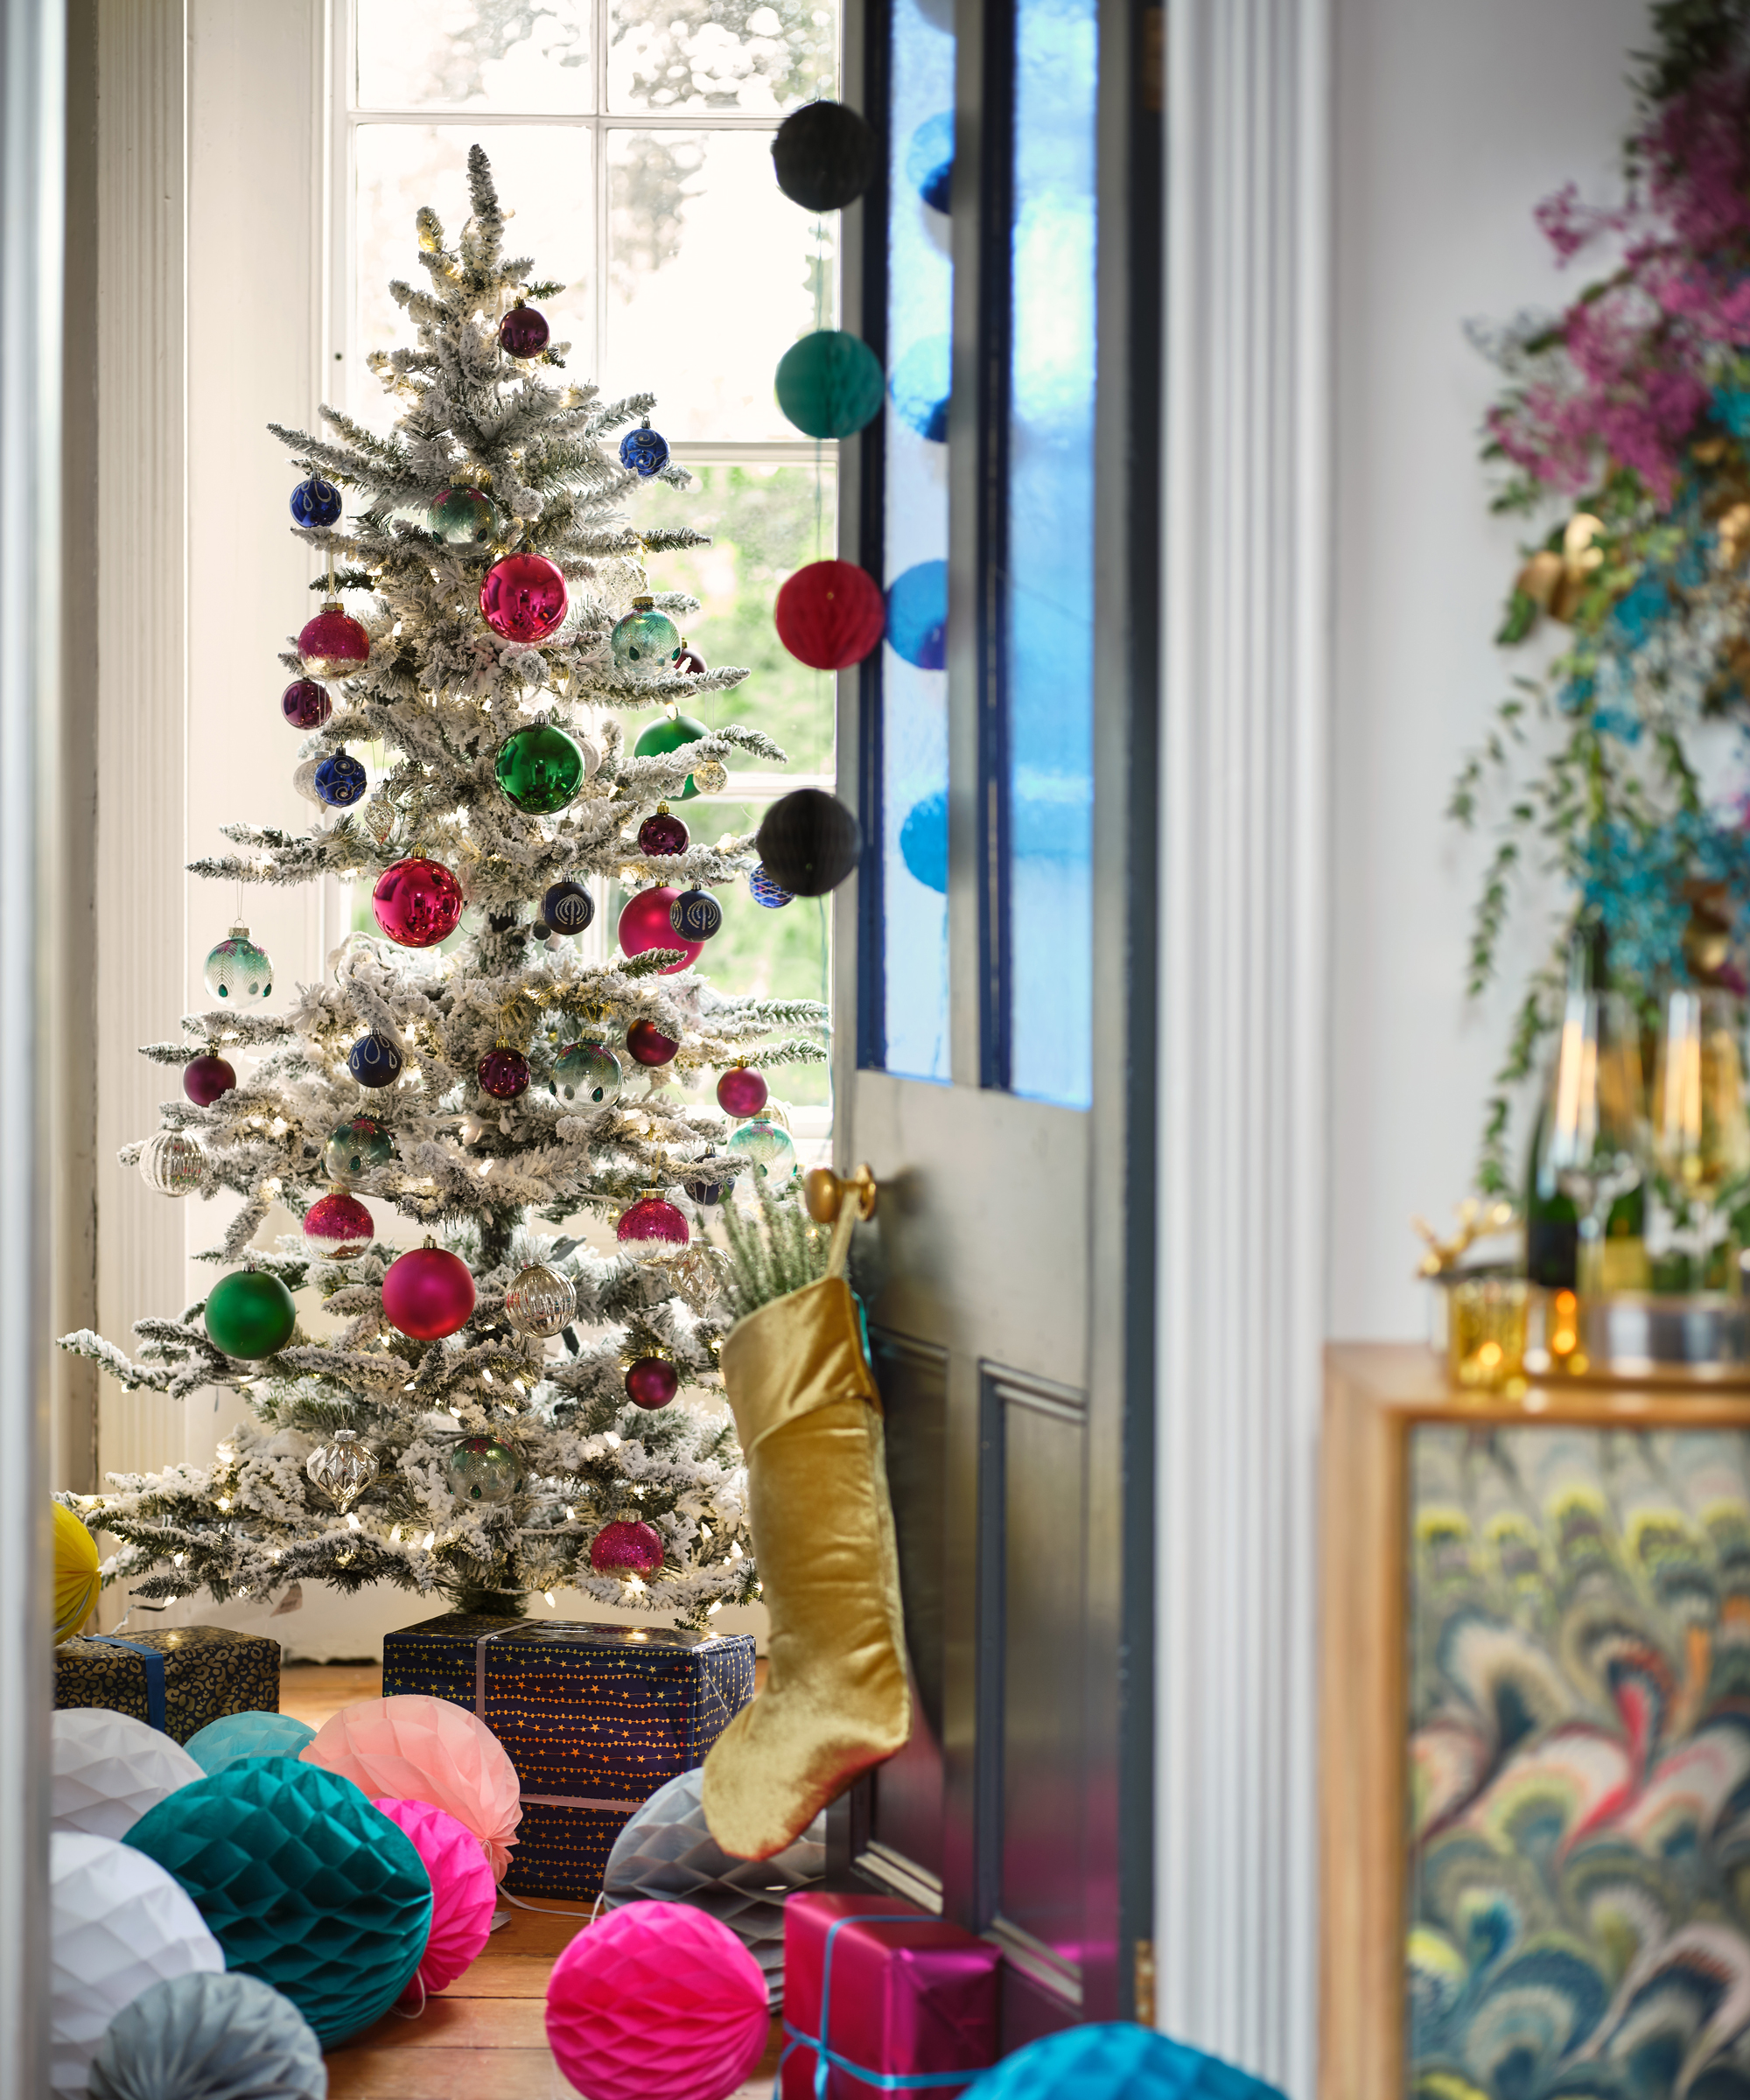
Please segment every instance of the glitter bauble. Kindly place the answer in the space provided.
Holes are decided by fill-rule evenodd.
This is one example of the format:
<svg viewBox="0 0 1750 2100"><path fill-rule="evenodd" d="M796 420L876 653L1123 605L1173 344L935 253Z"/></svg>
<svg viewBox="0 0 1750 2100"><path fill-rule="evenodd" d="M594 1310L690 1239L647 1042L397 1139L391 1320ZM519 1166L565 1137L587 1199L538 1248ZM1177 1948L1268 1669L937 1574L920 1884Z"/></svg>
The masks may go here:
<svg viewBox="0 0 1750 2100"><path fill-rule="evenodd" d="M768 1096L768 1086L761 1073L746 1067L736 1067L726 1071L721 1075L716 1089L716 1099L725 1113L735 1117L756 1116L765 1106Z"/></svg>
<svg viewBox="0 0 1750 2100"><path fill-rule="evenodd" d="M568 598L564 578L555 564L536 554L522 553L505 556L488 570L480 589L480 610L487 625L503 639L528 648L555 634L566 615Z"/></svg>
<svg viewBox="0 0 1750 2100"><path fill-rule="evenodd" d="M680 950L678 959L664 967L662 974L674 974L691 965L702 950L703 942L687 940L674 932L670 914L679 893L671 887L660 885L634 893L625 904L617 927L617 937L623 952L629 956L654 949Z"/></svg>
<svg viewBox="0 0 1750 2100"><path fill-rule="evenodd" d="M702 942L710 938L719 930L722 921L722 909L716 899L704 890L694 888L677 896L668 912L671 930L690 944Z"/></svg>
<svg viewBox="0 0 1750 2100"><path fill-rule="evenodd" d="M312 781L318 799L327 808L346 808L362 800L368 790L368 775L362 763L344 749L319 761Z"/></svg>
<svg viewBox="0 0 1750 2100"><path fill-rule="evenodd" d="M157 1193L173 1197L184 1196L201 1186L204 1168L203 1150L193 1138L180 1131L160 1131L143 1146L138 1164L141 1176Z"/></svg>
<svg viewBox="0 0 1750 2100"><path fill-rule="evenodd" d="M494 536L497 527L497 512L492 500L480 490L466 486L453 486L441 489L427 514L427 525L433 536L451 544L482 546Z"/></svg>
<svg viewBox="0 0 1750 2100"><path fill-rule="evenodd" d="M550 332L547 320L538 311L520 302L501 320L498 332L500 343L508 354L520 360L531 359L540 354L547 346Z"/></svg>
<svg viewBox="0 0 1750 2100"><path fill-rule="evenodd" d="M672 1363L662 1358L648 1356L637 1359L626 1371L624 1382L628 1397L639 1407L652 1411L663 1408L673 1400L679 1389L679 1375Z"/></svg>
<svg viewBox="0 0 1750 2100"><path fill-rule="evenodd" d="M306 1213L301 1228L311 1250L326 1260L340 1262L353 1260L370 1248L374 1236L374 1221L366 1206L348 1193L335 1191L318 1200Z"/></svg>
<svg viewBox="0 0 1750 2100"><path fill-rule="evenodd" d="M328 720L332 711L332 699L322 686L312 679L303 678L292 682L284 690L281 702L283 716L288 724L300 731L310 731L319 727Z"/></svg>
<svg viewBox="0 0 1750 2100"><path fill-rule="evenodd" d="M690 834L684 822L663 808L647 818L640 827L637 841L640 851L648 857L671 857L684 852L690 842Z"/></svg>
<svg viewBox="0 0 1750 2100"><path fill-rule="evenodd" d="M399 1077L405 1063L400 1050L386 1037L373 1032L354 1043L347 1054L347 1068L353 1078L361 1086L374 1089L393 1084Z"/></svg>
<svg viewBox="0 0 1750 2100"><path fill-rule="evenodd" d="M728 1139L728 1152L753 1161L755 1180L769 1180L774 1186L788 1182L796 1167L796 1153L789 1133L778 1124L761 1116L743 1124Z"/></svg>
<svg viewBox="0 0 1750 2100"><path fill-rule="evenodd" d="M462 887L455 876L441 864L423 858L410 858L393 864L378 879L372 896L373 914L383 934L401 946L421 948L436 946L454 931L462 914Z"/></svg>
<svg viewBox="0 0 1750 2100"><path fill-rule="evenodd" d="M573 1283L538 1262L522 1269L505 1292L504 1306L507 1320L515 1333L527 1338L543 1339L558 1334L574 1319L578 1304Z"/></svg>
<svg viewBox="0 0 1750 2100"><path fill-rule="evenodd" d="M346 614L338 600L330 600L299 632L297 647L303 670L311 679L340 680L356 675L368 662L370 639L361 624Z"/></svg>
<svg viewBox="0 0 1750 2100"><path fill-rule="evenodd" d="M605 1526L590 1543L590 1564L597 1572L652 1573L662 1565L663 1553L662 1536L650 1524L639 1521L620 1521Z"/></svg>
<svg viewBox="0 0 1750 2100"><path fill-rule="evenodd" d="M648 680L671 668L680 646L679 631L668 615L656 609L651 598L640 597L634 599L634 610L615 624L610 639L614 668L637 681Z"/></svg>
<svg viewBox="0 0 1750 2100"><path fill-rule="evenodd" d="M342 1181L368 1173L394 1157L394 1139L390 1129L375 1116L360 1113L337 1126L325 1144L323 1156L325 1168L332 1179Z"/></svg>
<svg viewBox="0 0 1750 2100"><path fill-rule="evenodd" d="M208 954L202 974L209 992L231 1006L246 1007L260 1004L271 995L273 973L271 962L263 951L251 942L248 927L238 923Z"/></svg>
<svg viewBox="0 0 1750 2100"><path fill-rule="evenodd" d="M627 1050L635 1061L644 1066L655 1067L668 1063L676 1055L679 1045L676 1040L668 1036L648 1019L639 1019L628 1027L626 1037Z"/></svg>
<svg viewBox="0 0 1750 2100"><path fill-rule="evenodd" d="M363 830L380 850L387 847L395 835L399 822L399 813L392 799L381 788L365 802L360 812L359 821Z"/></svg>
<svg viewBox="0 0 1750 2100"><path fill-rule="evenodd" d="M241 1270L222 1277L209 1293L205 1310L205 1325L209 1338L224 1354L234 1359L254 1361L275 1354L290 1340L296 1323L296 1310L290 1292L278 1278L261 1270Z"/></svg>
<svg viewBox="0 0 1750 2100"><path fill-rule="evenodd" d="M668 462L669 448L666 440L652 429L647 417L640 428L629 432L620 441L619 452L621 466L644 478L649 478L659 472Z"/></svg>
<svg viewBox="0 0 1750 2100"><path fill-rule="evenodd" d="M701 794L711 794L722 792L728 786L730 775L726 767L718 759L706 759L698 764L690 777L690 783Z"/></svg>
<svg viewBox="0 0 1750 2100"><path fill-rule="evenodd" d="M584 757L579 746L565 732L550 723L538 723L516 731L500 746L494 760L494 775L500 790L516 808L531 815L552 814L564 808L577 796L584 778Z"/></svg>
<svg viewBox="0 0 1750 2100"><path fill-rule="evenodd" d="M341 1429L332 1432L330 1439L317 1446L305 1460L305 1475L333 1502L344 1515L375 1481L380 1469L376 1458L354 1430Z"/></svg>
<svg viewBox="0 0 1750 2100"><path fill-rule="evenodd" d="M197 1106L210 1106L235 1087L237 1082L234 1069L228 1060L210 1051L190 1060L184 1068L183 1085L186 1096Z"/></svg>
<svg viewBox="0 0 1750 2100"><path fill-rule="evenodd" d="M500 1045L486 1054L477 1067L477 1078L481 1089L495 1099L507 1102L520 1097L528 1088L531 1074L529 1062L524 1054L510 1046Z"/></svg>
<svg viewBox="0 0 1750 2100"><path fill-rule="evenodd" d="M563 1049L555 1061L551 1083L552 1090L564 1100L576 1100L592 1106L610 1106L619 1100L623 1082L623 1068L614 1054L596 1041L578 1041Z"/></svg>
<svg viewBox="0 0 1750 2100"><path fill-rule="evenodd" d="M620 1215L615 1229L619 1242L634 1247L662 1245L685 1246L691 1237L686 1217L676 1206L654 1194L643 1195Z"/></svg>
<svg viewBox="0 0 1750 2100"><path fill-rule="evenodd" d="M385 1314L396 1328L415 1340L438 1340L459 1330L472 1313L476 1295L473 1279L466 1263L450 1251L432 1246L409 1250L391 1264L383 1279L381 1294Z"/></svg>
<svg viewBox="0 0 1750 2100"><path fill-rule="evenodd" d="M484 1433L465 1437L452 1447L446 1460L446 1471L452 1494L460 1499L492 1506L509 1502L521 1484L523 1470L516 1452L496 1438Z"/></svg>
<svg viewBox="0 0 1750 2100"><path fill-rule="evenodd" d="M318 475L312 475L296 486L290 496L290 512L297 524L306 528L325 528L336 525L343 514L343 501L340 490Z"/></svg>
<svg viewBox="0 0 1750 2100"><path fill-rule="evenodd" d="M540 916L543 923L558 934L571 936L583 933L592 922L595 909L592 897L581 885L568 879L551 885L542 896Z"/></svg>
<svg viewBox="0 0 1750 2100"><path fill-rule="evenodd" d="M793 901L793 893L774 880L763 866L756 866L748 875L749 889L756 902L769 909L781 908Z"/></svg>

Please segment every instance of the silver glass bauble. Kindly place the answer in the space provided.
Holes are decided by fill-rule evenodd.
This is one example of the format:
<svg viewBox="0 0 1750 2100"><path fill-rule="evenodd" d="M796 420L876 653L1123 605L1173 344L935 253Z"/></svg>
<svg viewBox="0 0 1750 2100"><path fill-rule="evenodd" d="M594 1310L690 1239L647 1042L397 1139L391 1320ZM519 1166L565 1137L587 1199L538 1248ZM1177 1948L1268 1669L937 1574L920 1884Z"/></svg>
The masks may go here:
<svg viewBox="0 0 1750 2100"><path fill-rule="evenodd" d="M158 1193L173 1197L182 1197L202 1186L204 1155L196 1140L181 1131L161 1131L144 1145L138 1163L143 1180Z"/></svg>
<svg viewBox="0 0 1750 2100"><path fill-rule="evenodd" d="M690 777L694 785L702 795L719 793L728 785L729 776L726 767L718 760L708 759L702 761L693 768Z"/></svg>
<svg viewBox="0 0 1750 2100"><path fill-rule="evenodd" d="M507 1320L517 1334L529 1338L547 1338L558 1334L574 1318L578 1306L573 1283L538 1262L524 1268L507 1288L504 1302Z"/></svg>
<svg viewBox="0 0 1750 2100"><path fill-rule="evenodd" d="M485 1504L500 1504L509 1501L522 1482L522 1466L517 1453L494 1435L478 1434L464 1437L452 1448L445 1464L452 1492L458 1499Z"/></svg>
<svg viewBox="0 0 1750 2100"><path fill-rule="evenodd" d="M333 1432L330 1440L318 1446L306 1459L305 1474L345 1514L374 1483L380 1471L377 1459L355 1431L342 1429Z"/></svg>
<svg viewBox="0 0 1750 2100"><path fill-rule="evenodd" d="M380 850L386 849L395 837L400 822L400 814L395 803L384 791L378 789L363 805L359 813L359 821L368 836Z"/></svg>
<svg viewBox="0 0 1750 2100"><path fill-rule="evenodd" d="M322 807L321 798L316 790L315 777L320 760L314 758L303 760L293 772L292 783L294 789L300 796L318 807Z"/></svg>

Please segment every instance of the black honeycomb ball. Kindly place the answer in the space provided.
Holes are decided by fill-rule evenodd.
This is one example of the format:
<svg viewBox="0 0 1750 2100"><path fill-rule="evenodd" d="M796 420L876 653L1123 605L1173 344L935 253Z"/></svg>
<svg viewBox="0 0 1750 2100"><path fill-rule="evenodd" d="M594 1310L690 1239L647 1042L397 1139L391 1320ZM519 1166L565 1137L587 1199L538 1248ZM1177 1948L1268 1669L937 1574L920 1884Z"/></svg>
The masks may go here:
<svg viewBox="0 0 1750 2100"><path fill-rule="evenodd" d="M822 896L836 887L855 869L861 850L860 828L853 813L835 796L817 788L801 788L784 796L769 808L757 833L756 844L766 873L794 896Z"/></svg>
<svg viewBox="0 0 1750 2100"><path fill-rule="evenodd" d="M771 149L778 183L785 195L808 211L823 212L843 208L862 195L876 172L878 148L874 133L860 114L838 102L819 100L794 111L779 128Z"/></svg>

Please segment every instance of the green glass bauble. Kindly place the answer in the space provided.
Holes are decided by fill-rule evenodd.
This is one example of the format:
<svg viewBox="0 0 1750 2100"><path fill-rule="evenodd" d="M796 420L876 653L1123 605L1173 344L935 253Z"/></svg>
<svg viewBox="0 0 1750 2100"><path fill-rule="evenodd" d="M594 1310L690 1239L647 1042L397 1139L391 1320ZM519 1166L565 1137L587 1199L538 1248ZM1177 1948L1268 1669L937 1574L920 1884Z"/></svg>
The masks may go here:
<svg viewBox="0 0 1750 2100"><path fill-rule="evenodd" d="M710 734L706 724L679 712L667 714L641 731L634 744L634 755L639 757L666 754ZM701 792L690 774L679 799L693 799Z"/></svg>
<svg viewBox="0 0 1750 2100"><path fill-rule="evenodd" d="M858 338L844 331L821 330L802 337L786 353L776 369L775 386L779 406L788 420L806 434L817 439L853 435L872 421L883 404L884 383L880 364L872 350Z"/></svg>
<svg viewBox="0 0 1750 2100"><path fill-rule="evenodd" d="M590 1106L611 1106L620 1098L624 1075L618 1057L598 1042L578 1041L564 1049L555 1061L551 1086L554 1092L567 1101L576 1100Z"/></svg>
<svg viewBox="0 0 1750 2100"><path fill-rule="evenodd" d="M459 1499L488 1504L500 1504L511 1499L521 1482L522 1467L516 1453L496 1438L486 1434L465 1437L452 1447L445 1464L452 1491Z"/></svg>
<svg viewBox="0 0 1750 2100"><path fill-rule="evenodd" d="M551 723L538 723L514 732L499 749L494 764L498 786L514 806L527 814L550 815L564 808L577 796L584 778L585 762L583 752L569 735Z"/></svg>
<svg viewBox="0 0 1750 2100"><path fill-rule="evenodd" d="M296 1310L290 1292L276 1277L262 1271L241 1270L224 1276L214 1287L206 1304L205 1324L211 1340L224 1354L235 1359L256 1360L275 1354L289 1342L296 1324Z"/></svg>
<svg viewBox="0 0 1750 2100"><path fill-rule="evenodd" d="M754 1161L754 1180L768 1179L775 1186L787 1183L795 1170L797 1155L790 1135L782 1126L760 1116L743 1124L728 1140L728 1151Z"/></svg>
<svg viewBox="0 0 1750 2100"><path fill-rule="evenodd" d="M323 1157L326 1171L332 1179L343 1182L368 1172L394 1157L394 1141L391 1130L376 1117L360 1113L337 1126L325 1144Z"/></svg>
<svg viewBox="0 0 1750 2100"><path fill-rule="evenodd" d="M616 623L610 640L615 668L635 679L648 679L672 667L680 646L680 634L673 620L654 607L650 598L634 599L634 610Z"/></svg>
<svg viewBox="0 0 1750 2100"><path fill-rule="evenodd" d="M494 536L497 528L497 513L493 501L480 490L466 486L453 486L442 490L427 514L427 523L433 536L450 543L484 546Z"/></svg>

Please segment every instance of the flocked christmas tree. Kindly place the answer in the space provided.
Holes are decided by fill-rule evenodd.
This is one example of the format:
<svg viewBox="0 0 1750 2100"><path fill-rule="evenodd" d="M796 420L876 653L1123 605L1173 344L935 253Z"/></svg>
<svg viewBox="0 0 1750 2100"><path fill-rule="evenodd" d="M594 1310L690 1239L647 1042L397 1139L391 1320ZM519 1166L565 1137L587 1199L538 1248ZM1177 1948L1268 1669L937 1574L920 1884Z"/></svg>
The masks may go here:
<svg viewBox="0 0 1750 2100"><path fill-rule="evenodd" d="M328 813L307 836L232 825L236 853L192 868L229 884L355 878L369 884L380 938L354 933L331 957L327 981L287 996L242 926L207 961L216 1006L144 1054L184 1070L185 1100L164 1104L159 1134L122 1154L166 1194L233 1191L243 1203L213 1262L227 1272L180 1318L139 1321L132 1360L88 1330L66 1340L130 1386L185 1398L211 1385L238 1390L254 1413L207 1467L116 1477L89 1520L122 1542L108 1571L142 1596L270 1597L312 1578L347 1592L380 1580L496 1610L559 1585L674 1612L682 1624L755 1592L738 1455L726 1410L682 1389L710 1375L730 1316L700 1210L749 1172L774 1186L794 1162L758 1069L823 1059L823 1007L722 996L690 966L721 918L712 891L755 868L746 841L692 845L673 805L723 787L731 749L782 759L755 730L704 731L679 706L745 674L692 668L675 623L694 602L653 591L644 559L700 536L635 533L626 515L640 479L687 480L648 423L649 396L606 402L591 384L558 385L529 261L502 258L503 218L483 152L469 154L472 214L453 248L429 209L416 221L425 287L393 286L418 342L370 360L402 412L387 439L326 409L332 442L274 428L305 475L293 499L301 536L327 562L327 603L300 634L284 711L306 730L298 782ZM615 879L630 888L614 961L586 965L576 942ZM310 1284L343 1326L318 1338L298 1331L290 1292ZM303 1234L267 1253L251 1246L274 1205L302 1214ZM620 1253L597 1254L562 1228L591 1214L615 1223ZM413 1222L410 1248L382 1243L367 1202ZM621 714L659 708L629 752ZM733 1124L697 1093L712 1069ZM374 788L355 750L389 754Z"/></svg>

